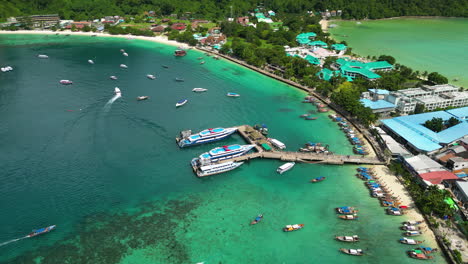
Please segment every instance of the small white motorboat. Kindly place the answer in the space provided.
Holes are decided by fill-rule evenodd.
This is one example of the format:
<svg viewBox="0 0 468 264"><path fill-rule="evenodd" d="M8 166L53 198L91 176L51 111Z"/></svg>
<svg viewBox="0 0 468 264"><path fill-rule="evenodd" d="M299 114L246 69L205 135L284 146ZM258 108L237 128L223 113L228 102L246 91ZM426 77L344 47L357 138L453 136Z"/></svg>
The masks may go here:
<svg viewBox="0 0 468 264"><path fill-rule="evenodd" d="M195 88L191 90L194 92L204 92L208 90L209 89L201 88Z"/></svg>
<svg viewBox="0 0 468 264"><path fill-rule="evenodd" d="M114 92L116 95L120 95L121 97L121 90L117 87L115 87Z"/></svg>
<svg viewBox="0 0 468 264"><path fill-rule="evenodd" d="M236 93L230 92L226 94L228 95L226 96L231 97L238 97L241 95Z"/></svg>
<svg viewBox="0 0 468 264"><path fill-rule="evenodd" d="M147 74L147 76L146 74L147 78L152 79L152 80L156 79L156 76L155 76L151 74Z"/></svg>
<svg viewBox="0 0 468 264"><path fill-rule="evenodd" d="M176 107L178 107L182 106L188 102L188 100L187 99L183 99L181 100L176 103Z"/></svg>
<svg viewBox="0 0 468 264"><path fill-rule="evenodd" d="M124 53L126 51L124 49L120 49L120 52Z"/></svg>
<svg viewBox="0 0 468 264"><path fill-rule="evenodd" d="M121 69L122 68L126 68L124 69L128 68L128 66L124 64L120 64Z"/></svg>
<svg viewBox="0 0 468 264"><path fill-rule="evenodd" d="M128 53L125 52L121 53L125 56L128 56Z"/></svg>
<svg viewBox="0 0 468 264"><path fill-rule="evenodd" d="M278 140L273 138L269 138L267 139L271 144L280 149L285 149L286 147L286 145Z"/></svg>
<svg viewBox="0 0 468 264"><path fill-rule="evenodd" d="M90 59L89 61L88 59L88 63L93 64L94 64L94 61Z"/></svg>
<svg viewBox="0 0 468 264"><path fill-rule="evenodd" d="M41 54L37 56L39 57L38 58L46 59L49 58L47 55Z"/></svg>
<svg viewBox="0 0 468 264"><path fill-rule="evenodd" d="M115 80L119 79L115 76L110 76L110 79Z"/></svg>
<svg viewBox="0 0 468 264"><path fill-rule="evenodd" d="M277 170L278 173L281 174L289 170L294 167L295 163L296 162L290 162L286 163L280 166Z"/></svg>
<svg viewBox="0 0 468 264"><path fill-rule="evenodd" d="M2 67L1 70L3 72L8 72L13 70L14 69L10 66L5 66L7 67Z"/></svg>
<svg viewBox="0 0 468 264"><path fill-rule="evenodd" d="M149 99L149 96L139 96L138 95L137 100L140 101L144 100Z"/></svg>
<svg viewBox="0 0 468 264"><path fill-rule="evenodd" d="M73 82L69 80L60 80L60 84L67 85L73 84Z"/></svg>

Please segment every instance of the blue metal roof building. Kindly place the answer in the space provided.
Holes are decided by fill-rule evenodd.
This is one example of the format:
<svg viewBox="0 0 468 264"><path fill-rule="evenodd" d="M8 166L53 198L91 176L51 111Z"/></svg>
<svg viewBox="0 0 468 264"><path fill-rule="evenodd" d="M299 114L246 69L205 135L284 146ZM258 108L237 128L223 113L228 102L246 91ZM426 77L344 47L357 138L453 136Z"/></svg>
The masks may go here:
<svg viewBox="0 0 468 264"><path fill-rule="evenodd" d="M381 100L373 101L369 99L360 99L360 102L366 107L368 107L372 109L372 110L385 109L390 109L388 108L394 109L395 107L395 105L391 103L384 100Z"/></svg>
<svg viewBox="0 0 468 264"><path fill-rule="evenodd" d="M439 111L406 116L397 117L392 119L381 120L386 130L397 137L399 139L403 141L415 151L420 152L430 153L439 149L446 145L447 145L462 138L468 134L468 121L466 118L468 115L468 107L461 108L444 111ZM454 126L437 133L423 126L424 122L433 118L441 118L445 121L452 117L456 117L462 122Z"/></svg>

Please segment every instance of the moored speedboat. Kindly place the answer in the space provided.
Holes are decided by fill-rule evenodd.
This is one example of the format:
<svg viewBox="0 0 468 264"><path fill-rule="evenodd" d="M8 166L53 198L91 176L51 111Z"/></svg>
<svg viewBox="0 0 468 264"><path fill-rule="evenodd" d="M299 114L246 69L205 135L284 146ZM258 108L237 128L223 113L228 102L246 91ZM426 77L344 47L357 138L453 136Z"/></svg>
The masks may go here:
<svg viewBox="0 0 468 264"><path fill-rule="evenodd" d="M121 69L122 68L126 68L124 69L128 68L128 66L124 64L120 64Z"/></svg>
<svg viewBox="0 0 468 264"><path fill-rule="evenodd" d="M166 65L162 65L163 68L168 68L170 67Z"/></svg>
<svg viewBox="0 0 468 264"><path fill-rule="evenodd" d="M115 87L114 91L115 95L120 95L121 97L121 90L117 87Z"/></svg>
<svg viewBox="0 0 468 264"><path fill-rule="evenodd" d="M228 95L226 96L231 97L239 97L240 95L236 93L230 92L226 94Z"/></svg>
<svg viewBox="0 0 468 264"><path fill-rule="evenodd" d="M273 145L278 148L281 149L285 149L286 147L286 145L280 141L276 139L272 138L268 138L267 140Z"/></svg>
<svg viewBox="0 0 468 264"><path fill-rule="evenodd" d="M304 224L295 224L293 225L286 225L283 229L284 232L290 232L298 230L303 228L304 226Z"/></svg>
<svg viewBox="0 0 468 264"><path fill-rule="evenodd" d="M14 69L10 66L5 66L7 67L2 67L1 70L3 72L8 72L13 70Z"/></svg>
<svg viewBox="0 0 468 264"><path fill-rule="evenodd" d="M94 61L90 59L89 61L88 59L88 63L93 64L94 64Z"/></svg>
<svg viewBox="0 0 468 264"><path fill-rule="evenodd" d="M205 64L205 61L201 61L200 64Z"/></svg>
<svg viewBox="0 0 468 264"><path fill-rule="evenodd" d="M69 80L60 80L60 84L67 85L73 84L73 82Z"/></svg>
<svg viewBox="0 0 468 264"><path fill-rule="evenodd" d="M420 244L424 242L424 241L415 240L413 239L409 239L405 237L404 237L398 241L403 244L414 245Z"/></svg>
<svg viewBox="0 0 468 264"><path fill-rule="evenodd" d="M25 237L32 237L46 233L47 233L55 229L56 227L56 225L52 225L52 226L47 227L35 230L34 230L29 234Z"/></svg>
<svg viewBox="0 0 468 264"><path fill-rule="evenodd" d="M138 96L137 99L139 101L145 100L149 99L149 96Z"/></svg>
<svg viewBox="0 0 468 264"><path fill-rule="evenodd" d="M112 80L116 80L119 79L115 76L110 76L110 79Z"/></svg>
<svg viewBox="0 0 468 264"><path fill-rule="evenodd" d="M281 174L282 174L287 171L293 168L295 164L295 162L289 162L287 163L286 163L280 166L277 170L278 173Z"/></svg>
<svg viewBox="0 0 468 264"><path fill-rule="evenodd" d="M124 49L120 49L120 52L124 53L126 51Z"/></svg>
<svg viewBox="0 0 468 264"><path fill-rule="evenodd" d="M155 76L151 74L147 74L146 77L153 80L157 78Z"/></svg>
<svg viewBox="0 0 468 264"><path fill-rule="evenodd" d="M125 52L121 53L125 56L129 56L128 53Z"/></svg>
<svg viewBox="0 0 468 264"><path fill-rule="evenodd" d="M311 180L312 183L315 183L320 182L326 179L326 177L320 176L322 177L318 177Z"/></svg>
<svg viewBox="0 0 468 264"><path fill-rule="evenodd" d="M356 256L360 256L364 255L364 253L362 249L347 249L341 248L340 251L346 254Z"/></svg>
<svg viewBox="0 0 468 264"><path fill-rule="evenodd" d="M195 92L204 92L208 90L209 89L201 88L193 88L192 91Z"/></svg>
<svg viewBox="0 0 468 264"><path fill-rule="evenodd" d="M229 171L237 168L243 164L243 162L223 162L225 163L211 164L212 165L199 166L197 170L197 176L199 177L203 177L207 176L221 173Z"/></svg>
<svg viewBox="0 0 468 264"><path fill-rule="evenodd" d="M46 59L49 58L48 55L47 55L42 54L38 55L38 58Z"/></svg>
<svg viewBox="0 0 468 264"><path fill-rule="evenodd" d="M310 114L303 114L298 117L301 117L302 118L310 116Z"/></svg>
<svg viewBox="0 0 468 264"><path fill-rule="evenodd" d="M233 144L235 145L224 146L215 148L209 151L202 154L197 158L193 159L195 160L199 160L202 162L206 161L204 160L209 160L211 162L216 162L221 160L233 158L241 156L245 154L251 150L256 146L254 145L245 145Z"/></svg>
<svg viewBox="0 0 468 264"><path fill-rule="evenodd" d="M229 136L237 131L237 127L232 127L230 128L212 128L204 130L196 134L192 135L190 130L181 132L181 136L176 139L180 147L185 147L200 144L216 141L223 139Z"/></svg>
<svg viewBox="0 0 468 264"><path fill-rule="evenodd" d="M263 215L261 214L257 216L250 224L252 225L256 224L262 220L263 219Z"/></svg>
<svg viewBox="0 0 468 264"><path fill-rule="evenodd" d="M181 100L176 103L176 107L179 107L184 105L189 101L187 99L183 99Z"/></svg>
<svg viewBox="0 0 468 264"><path fill-rule="evenodd" d="M355 235L351 236L336 236L335 239L339 241L346 242L356 242L360 241L358 235Z"/></svg>
<svg viewBox="0 0 468 264"><path fill-rule="evenodd" d="M180 82L184 82L184 79L182 78L175 78L175 81Z"/></svg>

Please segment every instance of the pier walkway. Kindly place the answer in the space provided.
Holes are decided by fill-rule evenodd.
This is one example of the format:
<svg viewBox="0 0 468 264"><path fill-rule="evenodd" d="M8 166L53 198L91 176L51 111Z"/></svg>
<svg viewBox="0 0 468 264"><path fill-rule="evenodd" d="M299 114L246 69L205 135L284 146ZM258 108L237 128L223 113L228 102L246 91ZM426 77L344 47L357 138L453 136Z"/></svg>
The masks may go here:
<svg viewBox="0 0 468 264"><path fill-rule="evenodd" d="M386 163L377 159L379 158L353 155L339 155L324 153L300 152L281 151L273 150L274 148L264 135L249 125L237 126L239 134L249 143L256 146L257 152L248 154L238 157L221 161L221 162L238 161L246 161L257 158L261 158L276 159L284 161L292 161L306 163L340 164L359 164L382 165ZM262 144L267 144L273 149L268 151L261 147Z"/></svg>

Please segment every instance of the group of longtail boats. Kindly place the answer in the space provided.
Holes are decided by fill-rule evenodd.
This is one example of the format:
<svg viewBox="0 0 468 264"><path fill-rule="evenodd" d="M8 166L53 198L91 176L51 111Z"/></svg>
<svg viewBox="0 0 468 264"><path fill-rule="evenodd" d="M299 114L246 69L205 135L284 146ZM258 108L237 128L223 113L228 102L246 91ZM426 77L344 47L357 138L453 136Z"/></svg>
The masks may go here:
<svg viewBox="0 0 468 264"><path fill-rule="evenodd" d="M313 97L314 96L306 96L302 102L305 103L310 103L316 105L317 109L317 111L322 113L330 111L329 110L325 104L324 104L319 100L318 99Z"/></svg>
<svg viewBox="0 0 468 264"><path fill-rule="evenodd" d="M363 144L361 139L357 134L350 126L346 121L344 118L334 114L329 115L329 116L333 121L337 122L340 127L342 131L344 131L351 144L353 144L353 151L355 154L362 155L369 155L368 150Z"/></svg>

